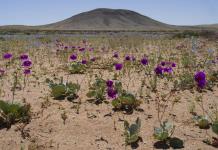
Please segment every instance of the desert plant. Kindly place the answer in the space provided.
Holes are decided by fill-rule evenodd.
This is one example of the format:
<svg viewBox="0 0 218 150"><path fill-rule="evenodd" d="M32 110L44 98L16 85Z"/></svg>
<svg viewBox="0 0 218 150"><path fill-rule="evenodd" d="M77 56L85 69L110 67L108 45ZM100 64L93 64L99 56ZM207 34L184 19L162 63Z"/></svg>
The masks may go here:
<svg viewBox="0 0 218 150"><path fill-rule="evenodd" d="M4 127L10 128L12 124L17 123L15 122L19 122L28 123L30 120L30 105L23 105L23 106L17 103L10 103L0 100L0 125Z"/></svg>
<svg viewBox="0 0 218 150"><path fill-rule="evenodd" d="M196 121L198 126L199 126L200 129L208 129L210 125L210 123L207 116L194 116L194 120Z"/></svg>
<svg viewBox="0 0 218 150"><path fill-rule="evenodd" d="M154 136L157 140L161 141L165 141L171 137L174 131L175 127L175 126L170 123L171 122L165 121L161 124L160 123L160 127L155 127L154 130Z"/></svg>
<svg viewBox="0 0 218 150"><path fill-rule="evenodd" d="M207 139L203 140L203 142L214 147L218 148L218 138L216 137L212 137L212 139ZM218 120L216 120L212 122L212 130L217 136L218 134Z"/></svg>
<svg viewBox="0 0 218 150"><path fill-rule="evenodd" d="M112 104L115 110L123 110L127 112L128 113L132 113L134 108L135 110L141 103L141 101L136 99L134 95L130 93L128 93L125 91L121 93L117 98L112 101Z"/></svg>
<svg viewBox="0 0 218 150"><path fill-rule="evenodd" d="M77 94L77 93L80 89L80 85L75 83L70 82L64 83L63 82L63 77L60 82L61 83L55 83L51 80L50 79L46 79L47 84L48 83L51 90L51 96L55 98L53 99L64 99L66 96L68 100L72 100L78 97Z"/></svg>
<svg viewBox="0 0 218 150"><path fill-rule="evenodd" d="M81 74L85 73L86 69L86 65L83 64L79 62L71 62L69 69L70 73L73 74Z"/></svg>
<svg viewBox="0 0 218 150"><path fill-rule="evenodd" d="M141 126L141 120L138 118L137 118L134 124L129 125L129 124L125 119L124 123L125 133L124 131L125 138L125 142L127 145L135 143L139 140L139 134Z"/></svg>
<svg viewBox="0 0 218 150"><path fill-rule="evenodd" d="M95 82L90 86L89 90L90 91L86 94L88 98L93 98L95 99L95 103L98 104L103 102L106 98L105 99L106 90L107 86L106 88L106 82L105 80L101 78L96 76Z"/></svg>
<svg viewBox="0 0 218 150"><path fill-rule="evenodd" d="M173 148L174 149L178 148L182 148L184 147L183 145L183 141L181 139L174 137L171 136L173 135L175 128L175 126L170 123L171 122L165 121L159 125L161 126L159 127L155 127L154 130L154 138L158 140L166 145L167 145Z"/></svg>

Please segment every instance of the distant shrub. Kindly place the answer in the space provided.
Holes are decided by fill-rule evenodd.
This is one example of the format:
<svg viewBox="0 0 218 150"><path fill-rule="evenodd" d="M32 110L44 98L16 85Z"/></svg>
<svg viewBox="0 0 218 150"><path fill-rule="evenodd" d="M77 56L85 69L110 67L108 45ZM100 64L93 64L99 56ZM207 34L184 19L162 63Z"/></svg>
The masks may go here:
<svg viewBox="0 0 218 150"><path fill-rule="evenodd" d="M217 36L215 31L212 31L204 30L199 33L199 34L201 37L208 38L213 38Z"/></svg>
<svg viewBox="0 0 218 150"><path fill-rule="evenodd" d="M173 38L184 38L197 37L212 38L216 37L217 36L215 31L204 30L198 31L193 31L187 30L179 33L175 33L177 34L173 35Z"/></svg>
<svg viewBox="0 0 218 150"><path fill-rule="evenodd" d="M7 40L3 37L0 37L0 41L5 41Z"/></svg>
<svg viewBox="0 0 218 150"><path fill-rule="evenodd" d="M199 33L196 31L190 31L186 30L188 31L182 31L184 32L176 33L177 34L173 35L173 38L184 38L195 37L199 37Z"/></svg>

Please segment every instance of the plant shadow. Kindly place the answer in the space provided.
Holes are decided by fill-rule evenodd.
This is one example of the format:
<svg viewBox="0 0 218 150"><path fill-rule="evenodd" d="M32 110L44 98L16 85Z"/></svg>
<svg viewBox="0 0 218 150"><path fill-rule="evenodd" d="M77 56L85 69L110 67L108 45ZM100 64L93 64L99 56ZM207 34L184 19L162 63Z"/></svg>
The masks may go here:
<svg viewBox="0 0 218 150"><path fill-rule="evenodd" d="M171 147L164 141L158 141L154 143L154 147L157 149L168 149Z"/></svg>

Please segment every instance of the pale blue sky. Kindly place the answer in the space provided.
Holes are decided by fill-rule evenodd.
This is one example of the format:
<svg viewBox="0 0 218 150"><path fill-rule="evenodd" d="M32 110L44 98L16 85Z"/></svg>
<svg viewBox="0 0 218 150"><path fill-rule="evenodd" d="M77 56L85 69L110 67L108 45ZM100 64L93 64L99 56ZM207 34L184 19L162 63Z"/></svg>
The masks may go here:
<svg viewBox="0 0 218 150"><path fill-rule="evenodd" d="M181 25L188 25L207 24L218 23L218 0L0 0L0 25L16 24L33 25L37 25L46 24L59 21L70 17L81 12L91 10L97 8L111 8L128 9L136 11L142 14L162 22L170 24Z"/></svg>

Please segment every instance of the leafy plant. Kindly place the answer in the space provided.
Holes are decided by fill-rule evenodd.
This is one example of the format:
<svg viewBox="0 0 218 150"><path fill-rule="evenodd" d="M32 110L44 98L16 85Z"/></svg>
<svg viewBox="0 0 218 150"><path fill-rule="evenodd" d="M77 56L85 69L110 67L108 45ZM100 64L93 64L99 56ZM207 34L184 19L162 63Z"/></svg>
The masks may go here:
<svg viewBox="0 0 218 150"><path fill-rule="evenodd" d="M124 124L125 131L124 133L125 137L125 141L127 145L130 144L136 143L139 139L139 134L141 126L141 121L138 117L134 124L129 125L129 124L125 119Z"/></svg>
<svg viewBox="0 0 218 150"><path fill-rule="evenodd" d="M212 137L212 139L207 139L203 140L203 142L214 147L218 148L218 138L216 137ZM216 115L216 116L215 120L212 120L212 123L211 128L212 126L212 130L217 136L218 134L218 117L217 119L218 115L217 117L217 111L215 115Z"/></svg>
<svg viewBox="0 0 218 150"><path fill-rule="evenodd" d="M173 134L175 127L176 126L174 126L170 123L168 121L164 121L163 124L161 124L159 128L157 127L154 128L154 137L159 140L161 141L165 141Z"/></svg>
<svg viewBox="0 0 218 150"><path fill-rule="evenodd" d="M208 118L205 116L194 116L194 119L197 123L200 129L208 129L210 125Z"/></svg>
<svg viewBox="0 0 218 150"><path fill-rule="evenodd" d="M168 145L173 148L181 148L185 147L183 145L183 141L181 139L174 137L170 137L172 136L175 129L175 126L170 123L171 122L165 121L159 126L161 127L155 127L154 130L154 138L162 142L168 146Z"/></svg>
<svg viewBox="0 0 218 150"><path fill-rule="evenodd" d="M69 69L70 73L73 74L81 74L85 73L86 69L86 65L83 64L79 62L71 62Z"/></svg>
<svg viewBox="0 0 218 150"><path fill-rule="evenodd" d="M4 126L8 128L10 128L12 124L17 123L15 122L19 122L28 123L30 120L30 105L23 105L23 106L17 103L18 104L12 103L10 103L0 100L0 125Z"/></svg>
<svg viewBox="0 0 218 150"><path fill-rule="evenodd" d="M214 137L212 137L212 140L208 139L203 140L203 142L209 145L213 145L211 146L218 148L218 138ZM218 120L214 120L216 121L212 122L212 130L217 136L218 134Z"/></svg>
<svg viewBox="0 0 218 150"><path fill-rule="evenodd" d="M50 79L46 79L47 84L48 83L51 90L51 96L55 98L53 99L64 99L66 96L68 100L72 100L78 97L77 94L77 93L80 89L80 85L75 83L70 82L64 83L63 82L63 77L60 82L61 83L55 83L51 80Z"/></svg>
<svg viewBox="0 0 218 150"><path fill-rule="evenodd" d="M218 135L218 120L217 120L213 122L212 125L212 131L216 134Z"/></svg>
<svg viewBox="0 0 218 150"><path fill-rule="evenodd" d="M96 76L95 82L90 86L89 90L90 91L86 94L88 98L95 98L95 103L97 104L101 103L105 100L106 88L107 88L106 86L106 82L105 80L100 78Z"/></svg>
<svg viewBox="0 0 218 150"><path fill-rule="evenodd" d="M141 103L141 101L137 100L134 95L130 94L132 93L126 93L128 92L124 91L117 97L119 98L114 99L112 102L113 107L117 110L123 110L129 113L132 113L133 109L137 108Z"/></svg>

